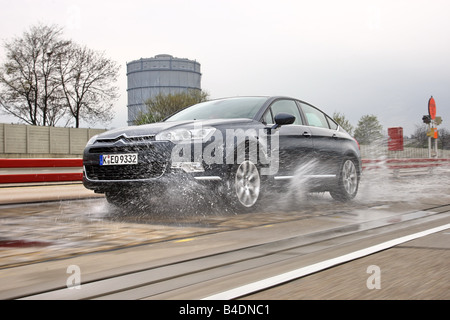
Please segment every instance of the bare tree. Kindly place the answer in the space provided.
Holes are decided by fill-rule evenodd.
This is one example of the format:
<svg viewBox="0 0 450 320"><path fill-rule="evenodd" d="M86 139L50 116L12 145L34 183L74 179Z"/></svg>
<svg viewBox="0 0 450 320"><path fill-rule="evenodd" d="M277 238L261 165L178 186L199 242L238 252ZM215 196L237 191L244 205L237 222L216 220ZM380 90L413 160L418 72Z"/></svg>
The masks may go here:
<svg viewBox="0 0 450 320"><path fill-rule="evenodd" d="M118 87L113 85L117 80L119 72L119 68L115 62L105 57L103 53L96 52L84 46L83 47L76 44L71 44L65 53L59 56L58 69L59 71L61 84L68 110L75 122L75 127L79 127L81 119L91 123L98 121L107 122L113 118L112 104L118 97Z"/></svg>
<svg viewBox="0 0 450 320"><path fill-rule="evenodd" d="M67 120L66 124L73 120L78 128L82 119L92 124L98 121L107 122L113 118L112 104L118 97L118 88L113 84L117 81L119 68L115 62L105 57L103 53L99 53L66 40L62 39L62 29L56 25L48 26L40 24L32 27L20 37L5 43L6 55L6 62L0 65L0 108L28 124L34 125L53 126L63 118Z"/></svg>
<svg viewBox="0 0 450 320"><path fill-rule="evenodd" d="M445 128L442 128L438 130L439 134L439 141L442 149L445 150L449 150L450 148L450 131Z"/></svg>
<svg viewBox="0 0 450 320"><path fill-rule="evenodd" d="M429 130L428 125L422 123L422 124L415 124L415 130L411 136L411 140L412 140L411 144L413 147L426 148L428 145L428 138L427 134ZM438 130L438 145L440 149L446 150L450 149L450 131L444 127L439 129Z"/></svg>
<svg viewBox="0 0 450 320"><path fill-rule="evenodd" d="M414 132L411 136L411 144L413 147L426 148L428 144L428 140L427 136L428 126L425 124L417 124L416 123Z"/></svg>
<svg viewBox="0 0 450 320"><path fill-rule="evenodd" d="M56 65L55 56L71 43L61 39L62 30L55 25L51 26L38 25L25 32L21 38L16 38L4 44L7 61L0 66L0 82L2 86L0 106L8 113L31 125L53 125L64 116L65 111L62 104L62 98Z"/></svg>

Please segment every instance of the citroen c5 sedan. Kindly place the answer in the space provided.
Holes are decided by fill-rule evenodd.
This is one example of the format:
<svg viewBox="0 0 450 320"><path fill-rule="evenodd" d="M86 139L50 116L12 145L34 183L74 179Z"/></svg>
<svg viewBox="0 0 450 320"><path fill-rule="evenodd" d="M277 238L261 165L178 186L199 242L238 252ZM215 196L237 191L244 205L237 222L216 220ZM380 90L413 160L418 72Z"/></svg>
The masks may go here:
<svg viewBox="0 0 450 320"><path fill-rule="evenodd" d="M112 130L93 137L86 146L83 159L84 169L83 182L86 188L105 194L108 201L118 206L129 205L129 200L142 189L149 190L148 197L155 193L164 195L164 189L188 182L200 185L208 185L207 192L217 192L227 199L229 204L241 209L254 208L260 201L264 192L276 187L286 185L293 179L298 179L299 168L306 164L315 163L307 172L308 180L307 191L329 192L334 199L347 202L356 196L361 174L361 157L358 143L328 115L310 104L294 98L278 97L237 97L213 100L193 105L178 112L161 122Z"/></svg>

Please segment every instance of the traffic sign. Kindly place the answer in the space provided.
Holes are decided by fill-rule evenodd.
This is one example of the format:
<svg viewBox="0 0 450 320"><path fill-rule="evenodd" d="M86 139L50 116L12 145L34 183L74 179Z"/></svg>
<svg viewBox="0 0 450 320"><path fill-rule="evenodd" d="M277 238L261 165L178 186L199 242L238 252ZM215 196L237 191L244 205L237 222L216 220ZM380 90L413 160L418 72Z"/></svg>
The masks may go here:
<svg viewBox="0 0 450 320"><path fill-rule="evenodd" d="M428 103L428 108L429 114L432 120L434 120L436 116L436 104L434 99L432 95Z"/></svg>
<svg viewBox="0 0 450 320"><path fill-rule="evenodd" d="M436 139L438 138L438 133L437 128L430 128L428 132L427 130L427 136Z"/></svg>

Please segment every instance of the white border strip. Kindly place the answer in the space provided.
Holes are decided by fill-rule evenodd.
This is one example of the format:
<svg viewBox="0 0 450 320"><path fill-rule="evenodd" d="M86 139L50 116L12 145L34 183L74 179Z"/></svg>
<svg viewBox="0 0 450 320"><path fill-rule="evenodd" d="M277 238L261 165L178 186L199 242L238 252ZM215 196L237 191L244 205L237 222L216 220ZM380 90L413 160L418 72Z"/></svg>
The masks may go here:
<svg viewBox="0 0 450 320"><path fill-rule="evenodd" d="M245 285L226 291L203 298L202 300L228 300L233 299L289 281L326 269L335 265L350 261L359 258L387 249L405 242L429 235L433 233L439 232L450 228L450 224L446 224L441 226L395 239L347 254L304 267L272 277Z"/></svg>

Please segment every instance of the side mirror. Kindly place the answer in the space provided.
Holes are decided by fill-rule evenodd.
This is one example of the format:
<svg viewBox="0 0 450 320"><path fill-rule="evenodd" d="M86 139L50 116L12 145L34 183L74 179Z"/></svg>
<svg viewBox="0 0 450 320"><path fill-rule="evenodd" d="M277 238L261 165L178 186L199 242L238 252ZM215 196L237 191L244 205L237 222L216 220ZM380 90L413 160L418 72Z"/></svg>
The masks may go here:
<svg viewBox="0 0 450 320"><path fill-rule="evenodd" d="M275 119L275 125L270 129L273 130L274 130L283 125L288 125L294 123L296 118L293 115L285 113L279 113L275 116L274 121Z"/></svg>

